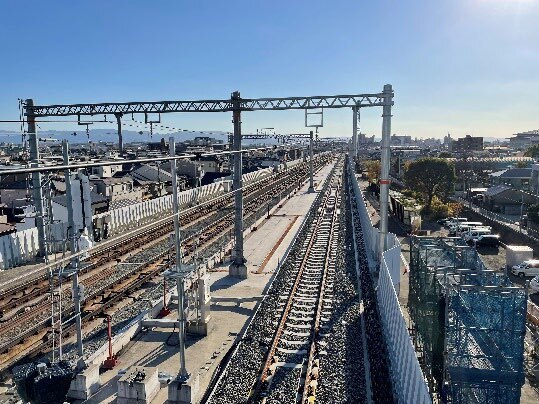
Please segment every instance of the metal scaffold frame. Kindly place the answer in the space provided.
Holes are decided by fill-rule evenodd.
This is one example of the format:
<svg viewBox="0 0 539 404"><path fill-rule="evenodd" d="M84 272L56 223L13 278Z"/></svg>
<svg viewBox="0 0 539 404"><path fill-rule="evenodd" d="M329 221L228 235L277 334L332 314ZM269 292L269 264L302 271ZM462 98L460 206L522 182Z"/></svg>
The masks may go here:
<svg viewBox="0 0 539 404"><path fill-rule="evenodd" d="M527 294L524 288L513 286L505 275L485 268L475 250L452 239L424 237L414 237L411 244L409 309L414 331L414 342L422 355L421 360L430 383L442 395L442 401L456 403L481 402L518 402L524 378L523 353L526 328L526 310Z"/></svg>

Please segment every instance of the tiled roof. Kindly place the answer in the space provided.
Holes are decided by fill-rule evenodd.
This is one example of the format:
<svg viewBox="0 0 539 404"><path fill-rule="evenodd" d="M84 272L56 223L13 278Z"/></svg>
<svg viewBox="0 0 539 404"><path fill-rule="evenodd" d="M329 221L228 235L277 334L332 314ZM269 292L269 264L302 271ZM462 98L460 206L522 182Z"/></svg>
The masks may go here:
<svg viewBox="0 0 539 404"><path fill-rule="evenodd" d="M530 168L511 168L509 169L503 170L496 172L495 172L490 175L494 177L505 178L529 178L531 177L532 169Z"/></svg>
<svg viewBox="0 0 539 404"><path fill-rule="evenodd" d="M90 192L90 194L91 204L95 204L108 201L108 198L100 194L94 193L96 192ZM61 195L61 196L54 197L52 200L60 205L65 206L67 206L66 200L66 196L65 195Z"/></svg>
<svg viewBox="0 0 539 404"><path fill-rule="evenodd" d="M167 171L162 168L157 169L157 167L144 164L139 167L135 169L131 172L131 176L135 179L144 181L161 182L167 182L172 181L172 175Z"/></svg>

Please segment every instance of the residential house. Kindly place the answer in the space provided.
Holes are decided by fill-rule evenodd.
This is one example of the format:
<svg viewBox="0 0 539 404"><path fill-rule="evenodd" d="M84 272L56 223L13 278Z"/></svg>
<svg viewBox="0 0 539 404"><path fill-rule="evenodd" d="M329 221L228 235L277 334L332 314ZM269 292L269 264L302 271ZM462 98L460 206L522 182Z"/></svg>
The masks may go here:
<svg viewBox="0 0 539 404"><path fill-rule="evenodd" d="M143 190L134 188L134 181L132 177L125 175L127 176L119 177L92 179L91 182L94 187L94 191L108 198L111 202L116 200L129 199L136 201L143 201Z"/></svg>
<svg viewBox="0 0 539 404"><path fill-rule="evenodd" d="M117 164L113 165L95 167L92 167L92 169L91 173L96 176L100 178L110 178L115 176L115 174L121 172L123 168L122 164Z"/></svg>
<svg viewBox="0 0 539 404"><path fill-rule="evenodd" d="M494 172L489 175L491 181L491 185L507 185L516 189L527 191L531 190L530 189L530 185L532 172L532 168L511 168L503 170Z"/></svg>
<svg viewBox="0 0 539 404"><path fill-rule="evenodd" d="M526 213L526 207L531 204L539 203L539 197L503 184L488 188L484 195L484 205L487 209L507 215L518 215Z"/></svg>
<svg viewBox="0 0 539 404"><path fill-rule="evenodd" d="M172 192L172 176L170 173L170 165L163 164L159 165L153 165L143 164L133 169L129 174L133 179L135 188L140 186L143 191L143 200L151 199L165 195ZM185 189L188 180L184 177L178 177L178 187L180 191Z"/></svg>

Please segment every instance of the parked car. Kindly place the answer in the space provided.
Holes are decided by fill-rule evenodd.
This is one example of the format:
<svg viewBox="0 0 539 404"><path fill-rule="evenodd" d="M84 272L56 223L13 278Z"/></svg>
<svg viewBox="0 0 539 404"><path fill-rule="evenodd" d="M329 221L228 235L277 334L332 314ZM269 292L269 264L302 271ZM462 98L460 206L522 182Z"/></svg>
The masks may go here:
<svg viewBox="0 0 539 404"><path fill-rule="evenodd" d="M529 286L529 293L535 293L539 292L539 275L538 275L531 280Z"/></svg>
<svg viewBox="0 0 539 404"><path fill-rule="evenodd" d="M520 276L518 277L523 278L526 276L535 276L539 275L539 260L535 259L536 260L528 260L521 263L512 267L511 272L515 275Z"/></svg>
<svg viewBox="0 0 539 404"><path fill-rule="evenodd" d="M451 226L449 230L449 236L462 236L464 232L465 233L469 231L470 229L482 227L484 225L480 222L465 222L457 225Z"/></svg>
<svg viewBox="0 0 539 404"><path fill-rule="evenodd" d="M491 229L486 227L487 228L479 228L471 229L466 233L463 236L464 240L469 244L474 244L477 239L481 236L483 235L487 235L491 234Z"/></svg>
<svg viewBox="0 0 539 404"><path fill-rule="evenodd" d="M459 217L453 217L448 219L445 224L445 227L449 228L468 221L468 219L463 217L457 218Z"/></svg>
<svg viewBox="0 0 539 404"><path fill-rule="evenodd" d="M479 236L475 242L475 246L478 247L482 246L497 247L499 246L500 239L499 235L487 234L488 235L483 235Z"/></svg>

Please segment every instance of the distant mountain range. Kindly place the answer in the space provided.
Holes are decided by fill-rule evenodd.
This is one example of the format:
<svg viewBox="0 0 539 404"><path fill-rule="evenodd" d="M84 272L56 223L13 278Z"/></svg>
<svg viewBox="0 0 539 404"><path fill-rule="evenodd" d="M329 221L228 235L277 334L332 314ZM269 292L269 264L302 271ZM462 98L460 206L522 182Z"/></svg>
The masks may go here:
<svg viewBox="0 0 539 404"><path fill-rule="evenodd" d="M110 129L89 129L89 139L84 128L75 132L71 131L45 130L37 132L40 139L55 140L60 142L66 138L71 144L80 143L88 143L89 140L94 143L105 142L118 142L117 132ZM138 131L128 130L123 130L122 132L124 143L141 142L158 142L163 138L167 139L172 136L179 142L193 139L196 137L209 137L221 140L226 143L228 139L227 133L220 131L207 131L203 132L189 131L174 132L164 133L154 132L152 138L146 130L142 135ZM12 131L0 130L0 142L13 143L22 144L22 135ZM268 139L264 140L250 140L244 141L244 144L262 143L271 144L277 143L274 139Z"/></svg>

